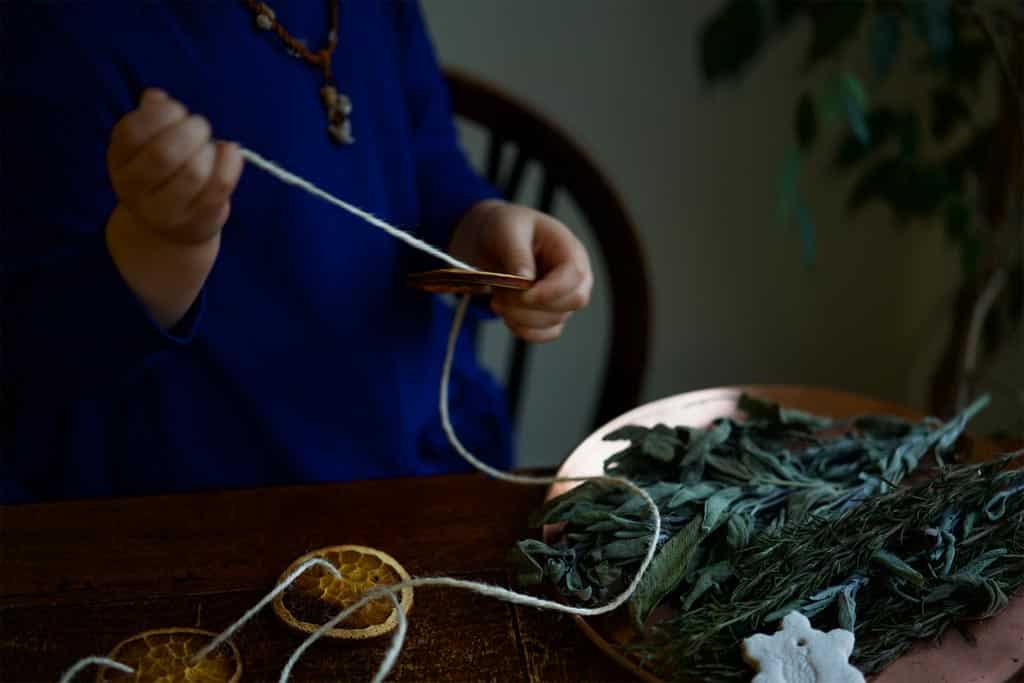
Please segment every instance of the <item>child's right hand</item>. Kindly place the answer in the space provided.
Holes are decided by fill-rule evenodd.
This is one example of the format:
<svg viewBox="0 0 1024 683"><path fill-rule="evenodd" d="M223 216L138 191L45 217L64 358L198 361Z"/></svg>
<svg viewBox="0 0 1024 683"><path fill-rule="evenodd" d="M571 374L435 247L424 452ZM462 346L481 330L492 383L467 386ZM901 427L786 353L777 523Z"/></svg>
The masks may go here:
<svg viewBox="0 0 1024 683"><path fill-rule="evenodd" d="M114 127L107 157L108 167L114 189L121 205L141 227L172 243L193 244L205 242L217 235L228 218L231 195L240 177L243 161L237 145L212 142L210 124L201 116L191 115L183 105L160 90L148 89L143 93L139 107L123 117Z"/></svg>
<svg viewBox="0 0 1024 683"><path fill-rule="evenodd" d="M118 202L107 223L105 235L110 256L127 284L162 328L170 329L182 319L194 302L214 264L220 245L220 234L230 212L230 199L242 172L243 160L237 145L213 142L209 123L200 116L190 115L184 106L160 90L145 90L138 108L124 116L113 128L107 156L108 169Z"/></svg>

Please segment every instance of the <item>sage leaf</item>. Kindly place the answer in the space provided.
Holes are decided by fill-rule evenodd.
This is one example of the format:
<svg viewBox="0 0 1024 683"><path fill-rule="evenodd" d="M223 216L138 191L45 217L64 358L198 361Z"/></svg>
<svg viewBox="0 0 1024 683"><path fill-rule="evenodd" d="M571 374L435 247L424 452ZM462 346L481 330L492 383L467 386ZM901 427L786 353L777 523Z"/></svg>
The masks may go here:
<svg viewBox="0 0 1024 683"><path fill-rule="evenodd" d="M735 513L729 517L727 524L727 533L726 540L728 545L735 549L743 548L749 542L755 523L752 517L745 514Z"/></svg>
<svg viewBox="0 0 1024 683"><path fill-rule="evenodd" d="M664 462L671 462L676 457L676 449L683 445L676 435L674 430L660 423L644 438L642 446L643 452L654 459Z"/></svg>
<svg viewBox="0 0 1024 683"><path fill-rule="evenodd" d="M984 512L989 519L994 521L1000 519L1005 515L1007 502L1011 497L1019 495L1024 491L1024 484L1017 487L999 492L990 499L986 504L984 508Z"/></svg>
<svg viewBox="0 0 1024 683"><path fill-rule="evenodd" d="M647 570L629 601L629 610L633 623L639 631L643 631L643 625L650 612L671 592L676 589L690 570L690 562L704 535L701 530L703 517L698 515L662 547Z"/></svg>
<svg viewBox="0 0 1024 683"><path fill-rule="evenodd" d="M952 420L938 430L939 436L936 448L940 456L948 452L965 429L967 423L989 404L991 399L988 395L983 395L973 402L963 411Z"/></svg>
<svg viewBox="0 0 1024 683"><path fill-rule="evenodd" d="M622 578L622 569L612 565L608 561L603 561L587 571L588 577L596 584L604 588L608 588L616 584Z"/></svg>
<svg viewBox="0 0 1024 683"><path fill-rule="evenodd" d="M874 553L872 559L881 564L902 578L917 586L923 585L925 581L923 575L903 560L888 551L880 550Z"/></svg>
<svg viewBox="0 0 1024 683"><path fill-rule="evenodd" d="M613 560L637 558L641 557L646 554L651 542L651 536L648 534L643 537L628 539L622 539L613 541L603 546L603 558L607 560Z"/></svg>
<svg viewBox="0 0 1024 683"><path fill-rule="evenodd" d="M550 500L529 516L529 525L534 528L540 527L546 524L564 521L569 517L573 509L578 503L596 501L604 492L606 488L592 481L588 481Z"/></svg>
<svg viewBox="0 0 1024 683"><path fill-rule="evenodd" d="M567 551L552 549L542 542L534 539L526 539L518 542L510 552L509 559L516 571L517 580L521 586L531 586L539 584L543 581L545 569L534 559L534 555L545 557L564 557Z"/></svg>
<svg viewBox="0 0 1024 683"><path fill-rule="evenodd" d="M550 582L558 584L566 572L566 564L564 561L553 558L548 558L545 569L545 576Z"/></svg>
<svg viewBox="0 0 1024 683"><path fill-rule="evenodd" d="M722 520L727 513L730 505L736 500L743 495L743 489L739 487L730 487L719 491L706 500L704 507L704 513L701 531L706 534L711 532Z"/></svg>
<svg viewBox="0 0 1024 683"><path fill-rule="evenodd" d="M999 559L1007 555L1009 551L1005 548L995 548L981 555L963 567L958 573L958 577L969 576L979 576L991 566L995 562Z"/></svg>
<svg viewBox="0 0 1024 683"><path fill-rule="evenodd" d="M691 434L691 439L688 445L687 451L682 460L681 467L685 468L695 464L702 465L707 456L711 453L713 449L725 443L728 439L732 431L732 423L728 420L719 420L710 428L706 430L695 430Z"/></svg>
<svg viewBox="0 0 1024 683"><path fill-rule="evenodd" d="M798 598L783 605L783 606L764 616L763 621L765 623L774 623L782 620L785 616L794 611L800 611L802 601Z"/></svg>
<svg viewBox="0 0 1024 683"><path fill-rule="evenodd" d="M705 481L690 485L681 485L673 496L668 502L666 507L671 510L690 502L698 502L703 501L715 493L721 487L713 483Z"/></svg>
<svg viewBox="0 0 1024 683"><path fill-rule="evenodd" d="M837 619L840 628L854 633L856 623L856 601L854 596L854 592L848 589L844 589L838 597Z"/></svg>
<svg viewBox="0 0 1024 683"><path fill-rule="evenodd" d="M699 572L698 577L693 587L683 601L683 610L689 610L692 606L707 590L718 586L719 582L729 577L733 574L733 569L731 563L727 561L720 561L706 567Z"/></svg>
<svg viewBox="0 0 1024 683"><path fill-rule="evenodd" d="M641 443L649 431L648 428L638 426L628 425L611 432L602 439L605 441L628 441L634 444Z"/></svg>

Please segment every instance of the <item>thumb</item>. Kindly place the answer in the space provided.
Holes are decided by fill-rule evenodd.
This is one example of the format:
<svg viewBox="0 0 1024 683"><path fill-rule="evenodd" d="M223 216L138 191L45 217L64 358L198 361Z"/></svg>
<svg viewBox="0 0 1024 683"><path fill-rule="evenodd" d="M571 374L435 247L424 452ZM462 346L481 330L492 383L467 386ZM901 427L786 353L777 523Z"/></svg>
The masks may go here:
<svg viewBox="0 0 1024 683"><path fill-rule="evenodd" d="M494 227L498 228L497 235L500 235L496 256L502 270L506 273L530 279L536 279L536 261L533 248L534 230L532 225L524 225L517 222Z"/></svg>
<svg viewBox="0 0 1024 683"><path fill-rule="evenodd" d="M531 280L536 278L536 267L534 255L530 243L514 243L506 253L504 266L506 273L526 278Z"/></svg>

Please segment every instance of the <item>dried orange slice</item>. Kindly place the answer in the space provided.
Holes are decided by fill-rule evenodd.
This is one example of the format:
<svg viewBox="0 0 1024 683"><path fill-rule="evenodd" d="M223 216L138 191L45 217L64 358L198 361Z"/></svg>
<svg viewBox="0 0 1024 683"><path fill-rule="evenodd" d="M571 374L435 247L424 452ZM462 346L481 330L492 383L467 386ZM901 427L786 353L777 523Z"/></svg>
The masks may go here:
<svg viewBox="0 0 1024 683"><path fill-rule="evenodd" d="M279 583L310 558L321 558L336 567L343 577L339 580L323 567L315 565L309 568L294 581L291 586L276 597L273 604L275 612L289 626L310 634L361 598L368 591L378 587L396 584L411 579L408 573L392 556L373 548L357 545L339 545L315 550L295 560L281 576ZM328 637L343 639L366 639L386 634L397 626L398 615L393 602L385 596L366 604L343 622L340 626L325 633ZM413 604L413 588L407 587L400 591L399 603L404 613L408 613Z"/></svg>
<svg viewBox="0 0 1024 683"><path fill-rule="evenodd" d="M219 634L192 628L169 628L147 631L133 636L117 645L110 654L109 658L135 668L135 673L125 673L111 668L101 667L96 678L97 683L236 683L241 678L242 664L239 652L233 643L227 641L204 658L193 663L193 656Z"/></svg>

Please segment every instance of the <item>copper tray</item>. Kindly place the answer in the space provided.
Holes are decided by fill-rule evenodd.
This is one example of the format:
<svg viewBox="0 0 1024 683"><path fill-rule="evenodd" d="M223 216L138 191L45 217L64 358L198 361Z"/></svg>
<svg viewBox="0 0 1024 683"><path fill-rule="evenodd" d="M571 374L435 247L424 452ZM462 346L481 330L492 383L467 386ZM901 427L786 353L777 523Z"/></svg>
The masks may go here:
<svg viewBox="0 0 1024 683"><path fill-rule="evenodd" d="M788 407L838 418L864 414L886 414L921 420L923 416L902 406L835 391L804 387L773 386L719 388L681 394L641 406L613 420L593 433L572 452L557 472L560 477L592 476L602 474L604 460L621 449L623 443L603 441L604 436L624 425L652 426L658 423L703 427L718 417L744 418L743 413L737 409L737 401L743 392ZM1008 683L1014 675L1024 673L1024 596L1017 595L1005 610L995 617L975 624L969 629L976 639L976 645L970 645L956 632L948 634L939 648L923 642L873 679L874 683ZM580 628L604 652L641 680L653 683L664 683L624 653L621 647L639 636L621 612L589 618L574 617ZM547 500L579 484L555 484L547 491ZM546 541L554 540L561 529L556 525L544 527L543 536ZM651 619L665 618L665 612L656 614Z"/></svg>

